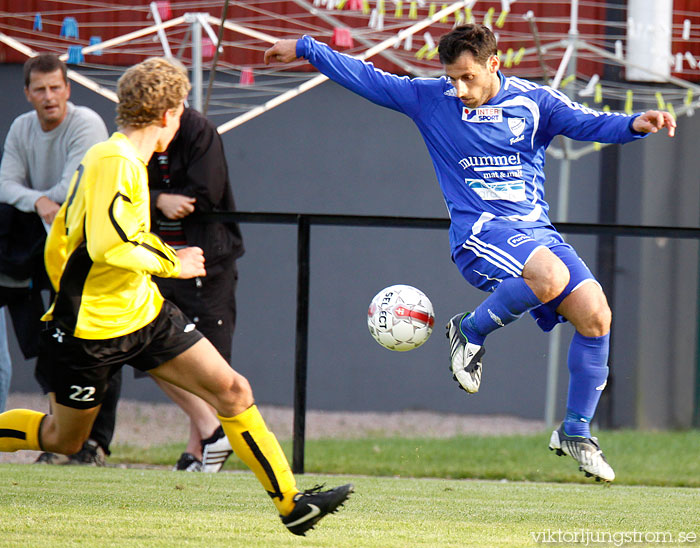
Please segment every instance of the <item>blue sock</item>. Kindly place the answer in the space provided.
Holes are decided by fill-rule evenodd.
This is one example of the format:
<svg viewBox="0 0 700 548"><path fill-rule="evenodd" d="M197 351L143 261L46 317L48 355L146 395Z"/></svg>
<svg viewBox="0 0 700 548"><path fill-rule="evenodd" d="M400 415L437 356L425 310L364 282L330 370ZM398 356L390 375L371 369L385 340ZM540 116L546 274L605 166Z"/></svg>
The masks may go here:
<svg viewBox="0 0 700 548"><path fill-rule="evenodd" d="M516 320L525 312L541 304L524 279L520 278L508 278L502 281L493 293L488 297L469 315L462 320L462 330L470 342L482 346L486 336L491 332Z"/></svg>
<svg viewBox="0 0 700 548"><path fill-rule="evenodd" d="M570 346L568 356L568 365L570 376L567 403L567 413L564 423L564 432L568 435L590 437L590 423L593 417L601 395L606 383L609 369L607 365L609 350L609 334L599 337L585 337L576 331Z"/></svg>

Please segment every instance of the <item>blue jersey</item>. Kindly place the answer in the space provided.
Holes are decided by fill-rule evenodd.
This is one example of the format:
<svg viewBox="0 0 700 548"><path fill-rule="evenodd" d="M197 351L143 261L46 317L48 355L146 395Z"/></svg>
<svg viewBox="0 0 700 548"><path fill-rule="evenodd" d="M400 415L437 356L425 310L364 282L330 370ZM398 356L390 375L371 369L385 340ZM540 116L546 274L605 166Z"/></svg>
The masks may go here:
<svg viewBox="0 0 700 548"><path fill-rule="evenodd" d="M451 220L450 237L452 250L462 245L471 233L494 228L529 228L551 225L544 189L545 150L555 136L560 134L578 140L612 143L625 143L646 135L632 131L631 124L636 115L598 112L573 102L562 92L515 77L505 77L499 72L500 88L497 95L479 108L469 109L461 102L448 78L416 78L402 77L379 70L372 65L338 52L307 36L297 41L296 52L332 80L377 104L404 113L415 122L428 148Z"/></svg>

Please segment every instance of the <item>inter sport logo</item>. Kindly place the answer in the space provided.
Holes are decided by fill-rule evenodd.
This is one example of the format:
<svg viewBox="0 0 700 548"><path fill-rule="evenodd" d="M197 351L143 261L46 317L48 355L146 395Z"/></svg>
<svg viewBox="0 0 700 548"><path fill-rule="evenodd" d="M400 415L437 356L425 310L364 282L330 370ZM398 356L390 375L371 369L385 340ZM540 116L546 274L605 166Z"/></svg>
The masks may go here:
<svg viewBox="0 0 700 548"><path fill-rule="evenodd" d="M475 109L470 109L464 106L462 114L462 120L471 123L498 123L502 122L502 107L479 107Z"/></svg>

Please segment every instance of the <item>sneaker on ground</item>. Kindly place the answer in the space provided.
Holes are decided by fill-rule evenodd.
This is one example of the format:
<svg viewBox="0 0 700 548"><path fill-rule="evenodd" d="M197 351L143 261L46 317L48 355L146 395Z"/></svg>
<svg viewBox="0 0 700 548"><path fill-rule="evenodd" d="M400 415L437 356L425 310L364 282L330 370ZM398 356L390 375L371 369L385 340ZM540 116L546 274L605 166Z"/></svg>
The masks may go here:
<svg viewBox="0 0 700 548"><path fill-rule="evenodd" d="M94 440L88 439L83 445L82 449L76 453L68 457L67 465L84 465L102 467L106 465L105 458L105 452L101 446Z"/></svg>
<svg viewBox="0 0 700 548"><path fill-rule="evenodd" d="M65 455L48 452L42 452L35 461L35 465L36 464L61 465L66 464L70 458Z"/></svg>
<svg viewBox="0 0 700 548"><path fill-rule="evenodd" d="M206 473L218 473L228 458L233 452L231 445L221 426L219 426L210 437L201 441L202 453L202 471Z"/></svg>
<svg viewBox="0 0 700 548"><path fill-rule="evenodd" d="M292 534L305 536L306 531L313 529L315 524L328 514L335 513L349 497L354 490L354 486L351 483L325 491L321 491L323 485L317 486L297 494L294 498L295 506L291 513L286 516L280 516L283 523Z"/></svg>
<svg viewBox="0 0 700 548"><path fill-rule="evenodd" d="M587 477L595 477L597 481L601 481L612 482L615 478L615 474L612 468L608 463L599 445L596 437L587 438L582 436L568 436L564 431L562 423L559 428L553 431L550 439L549 446L550 450L556 451L558 456L568 455L575 459L579 464L579 470L583 471Z"/></svg>
<svg viewBox="0 0 700 548"><path fill-rule="evenodd" d="M202 462L193 455L187 452L183 452L179 458L177 462L173 468L173 471L202 472Z"/></svg>
<svg viewBox="0 0 700 548"><path fill-rule="evenodd" d="M450 342L450 346L451 364L450 368L453 374L453 379L459 383L460 387L469 393L474 393L478 392L480 386L482 373L482 357L486 349L482 346L474 344L468 342L467 338L462 331L461 324L462 320L469 312L456 314L446 325L446 335Z"/></svg>

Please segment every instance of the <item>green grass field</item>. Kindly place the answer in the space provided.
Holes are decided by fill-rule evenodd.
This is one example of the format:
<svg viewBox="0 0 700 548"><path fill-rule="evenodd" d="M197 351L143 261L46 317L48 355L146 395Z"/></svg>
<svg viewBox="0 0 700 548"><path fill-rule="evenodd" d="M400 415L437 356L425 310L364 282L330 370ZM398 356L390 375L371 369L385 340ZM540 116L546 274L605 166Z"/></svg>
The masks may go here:
<svg viewBox="0 0 700 548"><path fill-rule="evenodd" d="M306 441L305 472L320 473L458 479L486 479L493 480L590 483L569 457L557 457L548 450L549 432L536 435L493 436L463 436L444 439L369 438L344 440L334 439ZM617 475L615 485L630 485L700 487L700 430L680 432L611 431L600 434L601 444ZM110 462L133 463L146 462L166 466L174 463L184 446L170 445L150 449L116 446ZM246 469L236 458L230 458L225 469ZM282 442L286 455L291 455L291 442Z"/></svg>
<svg viewBox="0 0 700 548"><path fill-rule="evenodd" d="M570 458L558 458L546 450L546 436L464 437L442 440L377 439L312 441L307 444L306 463L308 473L297 478L300 488L354 482L356 491L341 512L325 519L304 538L292 536L281 524L269 499L250 472L232 472L213 475L177 473L161 469L56 467L12 464L0 465L0 546L15 547L113 546L118 547L264 547L303 546L349 548L508 546L518 547L556 544L564 546L700 546L700 432L676 433L605 432L601 437L621 480L608 488L584 478ZM142 450L117 446L111 462L133 460L171 465L183 447L179 445ZM445 479L482 476L493 480ZM320 470L338 475L317 475Z"/></svg>
<svg viewBox="0 0 700 548"><path fill-rule="evenodd" d="M535 546L537 534L571 534L588 530L589 534L663 533L675 539L699 530L700 497L696 489L622 486L607 488L595 485L382 478L335 476L302 476L299 484L354 482L356 491L342 511L323 520L306 538L297 538L285 531L275 514L273 507L251 473L204 474L178 474L161 470L65 468L22 465L0 466L0 507L0 547L58 547L81 546L152 547L206 546L251 547L315 546L343 548L378 547Z"/></svg>

